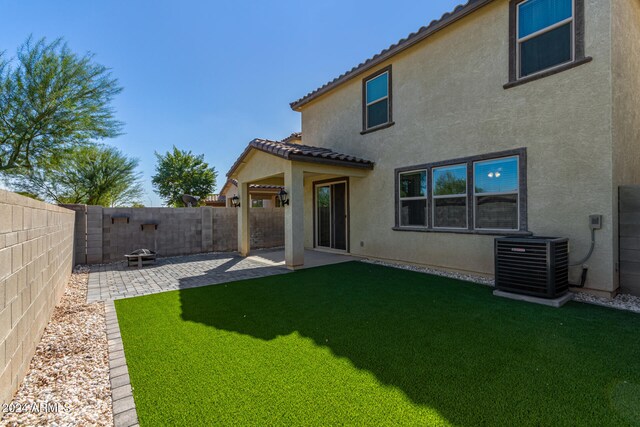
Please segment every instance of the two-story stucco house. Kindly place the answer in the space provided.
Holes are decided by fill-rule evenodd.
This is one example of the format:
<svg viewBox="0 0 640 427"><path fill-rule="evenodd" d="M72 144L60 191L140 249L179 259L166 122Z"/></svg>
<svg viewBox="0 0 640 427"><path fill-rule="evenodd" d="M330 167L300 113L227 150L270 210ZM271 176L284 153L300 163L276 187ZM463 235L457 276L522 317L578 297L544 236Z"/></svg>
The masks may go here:
<svg viewBox="0 0 640 427"><path fill-rule="evenodd" d="M285 213L286 264L293 267L304 263L304 248L317 248L492 276L494 265L493 245L495 236L518 234L554 235L570 238L571 260L582 258L590 249L589 214L603 214L603 228L598 230L585 290L605 296L613 296L619 288L618 223L618 187L625 184L640 184L640 0L472 0L291 104L302 116L302 144L261 140L252 141L228 175L237 180L242 198L247 199L249 184L284 185L290 198ZM249 253L248 203L242 203L239 218L239 247L243 254ZM574 282L582 270L578 267L569 273Z"/></svg>

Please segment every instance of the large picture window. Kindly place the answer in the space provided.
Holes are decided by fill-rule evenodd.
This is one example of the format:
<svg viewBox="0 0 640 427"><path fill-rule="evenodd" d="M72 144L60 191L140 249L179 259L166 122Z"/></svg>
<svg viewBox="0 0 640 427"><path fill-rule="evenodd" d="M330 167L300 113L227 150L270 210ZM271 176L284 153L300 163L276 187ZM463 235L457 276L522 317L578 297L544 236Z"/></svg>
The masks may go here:
<svg viewBox="0 0 640 427"><path fill-rule="evenodd" d="M510 13L510 61L509 84L505 85L505 89L524 82L548 76L590 61L590 57L585 57L584 48L584 0L511 0Z"/></svg>
<svg viewBox="0 0 640 427"><path fill-rule="evenodd" d="M392 99L391 92L391 67L389 66L368 77L363 80L363 131L368 131L384 127L391 123L391 103Z"/></svg>
<svg viewBox="0 0 640 427"><path fill-rule="evenodd" d="M401 230L469 232L500 233L527 232L526 187L526 148L507 151L403 168L396 169L397 199L396 229Z"/></svg>
<svg viewBox="0 0 640 427"><path fill-rule="evenodd" d="M414 171L400 174L399 187L399 192L400 202L399 206L400 214L400 224L403 226L425 227L427 224L427 188L426 171Z"/></svg>

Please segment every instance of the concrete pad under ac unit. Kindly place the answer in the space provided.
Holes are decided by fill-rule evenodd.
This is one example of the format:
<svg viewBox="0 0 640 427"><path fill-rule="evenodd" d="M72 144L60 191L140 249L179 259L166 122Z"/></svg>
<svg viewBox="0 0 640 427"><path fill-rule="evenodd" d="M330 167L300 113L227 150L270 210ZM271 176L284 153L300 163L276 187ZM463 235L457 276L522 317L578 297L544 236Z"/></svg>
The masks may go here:
<svg viewBox="0 0 640 427"><path fill-rule="evenodd" d="M573 299L574 295L570 292L560 297L553 299L548 299L524 295L507 292L498 290L494 290L493 295L514 300L528 302L557 308L561 307Z"/></svg>

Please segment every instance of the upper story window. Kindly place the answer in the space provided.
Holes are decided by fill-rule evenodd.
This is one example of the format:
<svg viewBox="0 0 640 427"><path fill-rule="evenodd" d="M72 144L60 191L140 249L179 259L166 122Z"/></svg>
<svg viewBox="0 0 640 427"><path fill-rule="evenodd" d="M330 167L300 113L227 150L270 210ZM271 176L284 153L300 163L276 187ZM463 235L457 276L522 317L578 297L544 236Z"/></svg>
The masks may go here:
<svg viewBox="0 0 640 427"><path fill-rule="evenodd" d="M393 124L391 118L392 112L391 69L390 65L363 80L363 132L367 132L373 130L386 127L388 125Z"/></svg>
<svg viewBox="0 0 640 427"><path fill-rule="evenodd" d="M511 0L510 13L510 64L509 77L510 81L505 88L560 72L592 60L584 55L584 0Z"/></svg>
<svg viewBox="0 0 640 427"><path fill-rule="evenodd" d="M549 68L572 61L573 55L573 0L528 0L519 4L517 9L518 19L518 38L519 70L520 77L524 77Z"/></svg>

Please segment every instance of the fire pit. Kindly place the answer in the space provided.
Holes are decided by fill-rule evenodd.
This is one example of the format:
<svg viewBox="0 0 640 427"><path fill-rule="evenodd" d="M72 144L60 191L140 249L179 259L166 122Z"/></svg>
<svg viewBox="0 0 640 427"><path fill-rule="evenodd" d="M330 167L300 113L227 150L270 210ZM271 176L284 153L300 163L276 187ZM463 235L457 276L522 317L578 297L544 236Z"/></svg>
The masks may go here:
<svg viewBox="0 0 640 427"><path fill-rule="evenodd" d="M140 268L144 265L155 264L157 253L148 249L138 249L129 254L125 255L129 268L133 265Z"/></svg>

